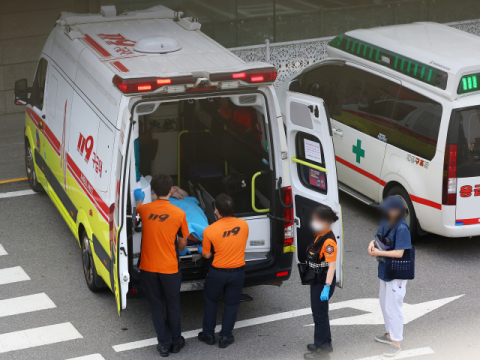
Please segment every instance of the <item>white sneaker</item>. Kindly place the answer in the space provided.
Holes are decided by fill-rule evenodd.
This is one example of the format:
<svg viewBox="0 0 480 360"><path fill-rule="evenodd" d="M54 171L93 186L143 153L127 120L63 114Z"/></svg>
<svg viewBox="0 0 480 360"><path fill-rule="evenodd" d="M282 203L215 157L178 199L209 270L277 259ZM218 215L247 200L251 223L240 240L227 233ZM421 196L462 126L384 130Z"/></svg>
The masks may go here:
<svg viewBox="0 0 480 360"><path fill-rule="evenodd" d="M378 342L386 344L392 344L392 342L390 338L389 339L386 332L385 334L381 335L379 335L375 336L375 340Z"/></svg>

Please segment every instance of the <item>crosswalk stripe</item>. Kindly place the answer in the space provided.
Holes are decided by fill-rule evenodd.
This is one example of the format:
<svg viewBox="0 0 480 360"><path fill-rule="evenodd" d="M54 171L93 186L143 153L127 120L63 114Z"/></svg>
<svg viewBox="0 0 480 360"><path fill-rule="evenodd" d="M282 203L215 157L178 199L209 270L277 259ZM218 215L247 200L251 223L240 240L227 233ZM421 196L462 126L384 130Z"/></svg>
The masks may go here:
<svg viewBox="0 0 480 360"><path fill-rule="evenodd" d="M37 194L32 190L20 190L22 191L8 192L4 193L0 193L0 199L3 198L9 198L21 196Z"/></svg>
<svg viewBox="0 0 480 360"><path fill-rule="evenodd" d="M44 293L40 293L38 294L30 295L13 298L2 300L0 300L0 318L2 317L37 311L46 309L55 308L56 306L50 298Z"/></svg>
<svg viewBox="0 0 480 360"><path fill-rule="evenodd" d="M102 355L97 353L98 354L93 354L85 356L78 357L69 359L66 360L105 360L103 356Z"/></svg>
<svg viewBox="0 0 480 360"><path fill-rule="evenodd" d="M4 255L8 255L8 254L5 250L3 246L0 244L0 256Z"/></svg>
<svg viewBox="0 0 480 360"><path fill-rule="evenodd" d="M67 341L82 338L82 336L74 327L70 322L24 330L2 334L0 334L0 353L4 353L12 351L30 348Z"/></svg>
<svg viewBox="0 0 480 360"><path fill-rule="evenodd" d="M395 356L395 359L402 359L424 355L432 354L436 353L429 347L423 347L425 348L420 348L408 350L404 350L399 353L399 354ZM376 355L378 356L366 357L368 358L356 359L359 360L383 360L386 358L385 357L381 355Z"/></svg>
<svg viewBox="0 0 480 360"><path fill-rule="evenodd" d="M20 266L15 267L0 269L0 285L6 284L23 281L30 280L30 278Z"/></svg>

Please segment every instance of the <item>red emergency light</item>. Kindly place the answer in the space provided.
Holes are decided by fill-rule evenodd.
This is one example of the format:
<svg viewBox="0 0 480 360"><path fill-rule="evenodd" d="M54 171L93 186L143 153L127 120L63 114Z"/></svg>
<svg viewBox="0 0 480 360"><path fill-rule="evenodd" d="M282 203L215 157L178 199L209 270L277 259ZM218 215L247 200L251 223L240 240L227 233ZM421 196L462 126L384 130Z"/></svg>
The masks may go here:
<svg viewBox="0 0 480 360"><path fill-rule="evenodd" d="M113 79L113 84L124 94L144 92L149 92L154 91L161 87L166 85L189 84L194 84L193 76L184 76L168 78L159 78L151 77L147 78L127 79L123 79L116 74Z"/></svg>
<svg viewBox="0 0 480 360"><path fill-rule="evenodd" d="M249 83L270 82L275 82L277 75L277 69L273 67L271 68L255 69L237 73L219 73L210 75L210 80L215 82L216 81L241 80Z"/></svg>

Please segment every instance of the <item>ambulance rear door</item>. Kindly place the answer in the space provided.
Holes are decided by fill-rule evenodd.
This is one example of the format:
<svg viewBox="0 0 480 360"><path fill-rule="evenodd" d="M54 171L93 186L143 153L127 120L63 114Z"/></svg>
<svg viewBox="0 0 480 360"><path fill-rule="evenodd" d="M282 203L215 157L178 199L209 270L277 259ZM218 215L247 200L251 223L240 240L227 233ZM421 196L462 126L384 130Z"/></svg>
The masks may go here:
<svg viewBox="0 0 480 360"><path fill-rule="evenodd" d="M305 261L307 247L313 239L314 235L310 228L310 218L311 210L321 203L329 206L338 213L339 220L333 224L332 228L338 247L336 275L338 287L343 287L343 239L342 216L338 196L338 187L336 166L333 142L330 121L326 108L322 99L307 95L288 91L286 98L286 115L287 138L290 163L290 173L294 202L294 211L296 223L294 236L296 248L296 257L297 263L304 263Z"/></svg>
<svg viewBox="0 0 480 360"><path fill-rule="evenodd" d="M127 227L129 223L126 218L128 191L129 167L129 158L133 152L133 144L130 136L131 130L130 111L126 108L123 114L120 132L116 137L116 146L115 189L115 201L110 208L109 220L110 226L110 246L112 262L113 288L117 305L118 312L126 308L127 300L127 294L129 290L130 275L128 269Z"/></svg>

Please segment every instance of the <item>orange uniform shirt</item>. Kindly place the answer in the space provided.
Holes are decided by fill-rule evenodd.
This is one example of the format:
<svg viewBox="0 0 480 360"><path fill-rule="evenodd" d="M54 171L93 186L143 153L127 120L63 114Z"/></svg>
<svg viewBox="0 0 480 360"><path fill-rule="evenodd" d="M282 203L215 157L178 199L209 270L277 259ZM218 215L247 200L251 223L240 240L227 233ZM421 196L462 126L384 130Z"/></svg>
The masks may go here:
<svg viewBox="0 0 480 360"><path fill-rule="evenodd" d="M137 212L140 216L143 226L141 250L140 269L146 271L167 274L173 274L179 272L178 257L179 259L177 240L177 235L181 237L189 237L189 231L185 212L172 204L167 200L156 200L150 203L141 205L137 208Z"/></svg>
<svg viewBox="0 0 480 360"><path fill-rule="evenodd" d="M245 252L249 231L248 224L244 220L233 217L228 217L220 219L205 229L203 235L203 252L207 254L211 253L212 244L215 250L214 260L212 265L217 268L237 268L245 265Z"/></svg>
<svg viewBox="0 0 480 360"><path fill-rule="evenodd" d="M324 255L325 259L325 262L333 262L337 260L337 244L335 240L333 239L326 239L322 247L319 251L320 256L320 260ZM316 237L315 242L316 242L320 236L323 236L332 230L328 228L328 230L321 234Z"/></svg>

